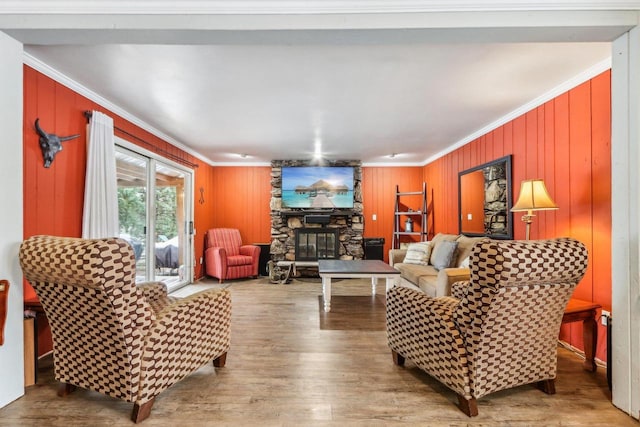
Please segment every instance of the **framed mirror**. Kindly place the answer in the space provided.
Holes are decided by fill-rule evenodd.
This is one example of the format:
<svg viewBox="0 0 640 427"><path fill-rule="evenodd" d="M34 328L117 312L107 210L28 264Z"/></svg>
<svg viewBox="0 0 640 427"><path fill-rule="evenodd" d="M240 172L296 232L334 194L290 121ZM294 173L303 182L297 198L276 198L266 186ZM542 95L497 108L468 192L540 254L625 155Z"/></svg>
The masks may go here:
<svg viewBox="0 0 640 427"><path fill-rule="evenodd" d="M510 210L512 206L511 154L498 159L461 172L458 177L459 191L459 233L469 236L485 236L497 239L513 239L513 216Z"/></svg>

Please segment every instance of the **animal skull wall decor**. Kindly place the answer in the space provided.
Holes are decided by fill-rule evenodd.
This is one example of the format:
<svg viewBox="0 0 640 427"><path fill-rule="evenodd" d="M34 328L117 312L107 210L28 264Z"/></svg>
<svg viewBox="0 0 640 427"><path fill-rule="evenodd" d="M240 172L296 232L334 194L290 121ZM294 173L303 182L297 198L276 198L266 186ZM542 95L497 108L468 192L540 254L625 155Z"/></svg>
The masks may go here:
<svg viewBox="0 0 640 427"><path fill-rule="evenodd" d="M54 159L55 155L62 150L62 142L77 138L79 134L63 137L59 137L54 134L47 134L39 125L39 117L35 121L35 129L40 136L39 141L40 148L41 148L44 160L44 167L49 168Z"/></svg>

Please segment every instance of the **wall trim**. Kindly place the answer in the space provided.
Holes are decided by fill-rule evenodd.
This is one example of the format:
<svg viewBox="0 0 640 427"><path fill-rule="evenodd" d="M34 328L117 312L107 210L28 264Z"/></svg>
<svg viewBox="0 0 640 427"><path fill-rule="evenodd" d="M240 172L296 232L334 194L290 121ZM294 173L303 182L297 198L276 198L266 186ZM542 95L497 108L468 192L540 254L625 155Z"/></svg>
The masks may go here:
<svg viewBox="0 0 640 427"><path fill-rule="evenodd" d="M612 65L612 59L609 57L557 86L547 92L516 109L495 121L478 130L453 144L446 149L439 152L431 156L424 161L423 166L428 164L462 147L472 141L492 131L517 118L568 91L610 69Z"/></svg>
<svg viewBox="0 0 640 427"><path fill-rule="evenodd" d="M210 159L159 130L147 123L105 98L52 67L26 52L23 52L23 63L28 66L45 75L105 108L133 124L178 148L187 153L213 166L214 162Z"/></svg>
<svg viewBox="0 0 640 427"><path fill-rule="evenodd" d="M266 166L267 167L271 167L271 162L215 162L213 165L217 167L262 167Z"/></svg>

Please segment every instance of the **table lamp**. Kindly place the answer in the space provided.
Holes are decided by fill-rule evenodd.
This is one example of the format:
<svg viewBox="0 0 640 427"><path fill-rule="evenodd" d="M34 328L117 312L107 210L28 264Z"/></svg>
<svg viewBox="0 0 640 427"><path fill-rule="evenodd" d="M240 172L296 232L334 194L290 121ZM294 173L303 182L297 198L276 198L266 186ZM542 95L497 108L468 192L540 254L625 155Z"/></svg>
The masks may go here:
<svg viewBox="0 0 640 427"><path fill-rule="evenodd" d="M542 179L534 179L530 180L525 180L521 182L521 187L518 200L511 210L513 212L528 212L522 216L522 221L526 223L526 240L530 239L530 225L534 216L533 211L542 210L556 210L559 208L551 198Z"/></svg>

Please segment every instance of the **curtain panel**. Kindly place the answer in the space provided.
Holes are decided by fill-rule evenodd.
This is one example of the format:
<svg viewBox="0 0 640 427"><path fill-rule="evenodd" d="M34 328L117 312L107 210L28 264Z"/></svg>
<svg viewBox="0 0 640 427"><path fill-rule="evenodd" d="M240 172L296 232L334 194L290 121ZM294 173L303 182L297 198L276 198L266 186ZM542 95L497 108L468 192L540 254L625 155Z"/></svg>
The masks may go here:
<svg viewBox="0 0 640 427"><path fill-rule="evenodd" d="M89 123L87 161L85 187L82 238L100 238L117 237L119 233L117 187L114 132L113 118L94 110Z"/></svg>

